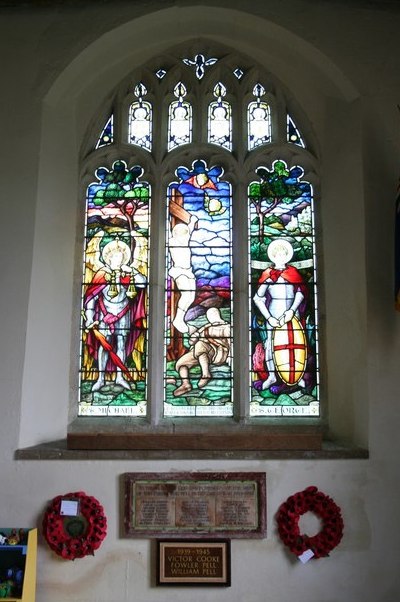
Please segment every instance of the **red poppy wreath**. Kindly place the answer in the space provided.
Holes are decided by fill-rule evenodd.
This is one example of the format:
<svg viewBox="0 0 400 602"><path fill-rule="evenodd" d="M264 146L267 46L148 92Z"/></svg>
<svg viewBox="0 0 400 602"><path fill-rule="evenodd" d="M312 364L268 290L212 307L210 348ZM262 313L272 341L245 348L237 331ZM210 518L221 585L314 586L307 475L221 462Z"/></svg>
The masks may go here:
<svg viewBox="0 0 400 602"><path fill-rule="evenodd" d="M43 534L50 548L62 558L72 560L89 555L94 555L94 551L99 548L107 533L107 520L102 506L94 497L88 496L83 492L75 492L55 497L45 512L43 520ZM62 502L77 502L78 513L71 515L64 515L61 510Z"/></svg>
<svg viewBox="0 0 400 602"><path fill-rule="evenodd" d="M316 486L310 486L303 491L293 494L280 506L276 518L280 537L283 542L295 555L300 556L309 550L313 553L313 558L326 557L338 545L342 538L344 525L339 506L328 496L319 491ZM307 512L312 512L321 519L322 529L314 536L310 536L300 533L299 524L299 518Z"/></svg>

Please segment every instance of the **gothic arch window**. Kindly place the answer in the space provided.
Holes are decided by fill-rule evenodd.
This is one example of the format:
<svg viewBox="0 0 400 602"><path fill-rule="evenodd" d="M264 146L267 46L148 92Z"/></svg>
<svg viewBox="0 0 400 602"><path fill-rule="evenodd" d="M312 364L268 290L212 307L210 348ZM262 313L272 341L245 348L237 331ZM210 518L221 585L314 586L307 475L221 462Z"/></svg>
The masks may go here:
<svg viewBox="0 0 400 602"><path fill-rule="evenodd" d="M122 83L115 94L107 121L100 123L83 160L84 186L86 199L84 252L82 272L81 323L78 417L128 417L143 428L167 428L172 421L190 417L192 425L201 425L204 417L223 425L291 423L315 424L321 421L314 202L317 162L302 130L308 131L306 122L299 127L281 85L269 74L246 59L222 50L191 52L184 50L152 61Z"/></svg>

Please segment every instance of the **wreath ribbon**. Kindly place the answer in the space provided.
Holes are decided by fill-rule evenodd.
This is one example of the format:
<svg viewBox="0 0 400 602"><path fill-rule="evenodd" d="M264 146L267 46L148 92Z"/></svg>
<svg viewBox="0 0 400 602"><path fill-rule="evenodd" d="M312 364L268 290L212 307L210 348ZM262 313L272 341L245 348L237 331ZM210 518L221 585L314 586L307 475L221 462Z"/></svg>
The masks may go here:
<svg viewBox="0 0 400 602"><path fill-rule="evenodd" d="M71 560L89 555L94 555L94 551L99 548L107 532L107 520L103 508L97 499L82 492L75 492L55 497L51 502L44 515L43 522L43 534L50 548L57 554L63 558ZM71 517L61 516L61 500L75 500L79 502L79 515Z"/></svg>
<svg viewBox="0 0 400 602"><path fill-rule="evenodd" d="M320 491L314 486L310 486L303 491L293 494L279 508L276 518L280 537L283 542L295 555L300 556L308 550L312 550L314 558L326 557L338 545L342 538L344 525L340 508L331 498ZM315 536L300 533L299 524L299 518L307 512L312 512L322 520L322 529Z"/></svg>

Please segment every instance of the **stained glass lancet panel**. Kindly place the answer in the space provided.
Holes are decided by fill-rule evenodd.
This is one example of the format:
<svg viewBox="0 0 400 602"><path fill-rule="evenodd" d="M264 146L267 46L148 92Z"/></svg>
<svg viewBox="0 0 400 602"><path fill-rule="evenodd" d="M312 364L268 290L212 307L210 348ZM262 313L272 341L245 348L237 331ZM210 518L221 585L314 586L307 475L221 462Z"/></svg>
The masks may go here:
<svg viewBox="0 0 400 602"><path fill-rule="evenodd" d="M166 286L165 393L164 416L233 416L232 378L232 295L231 272L232 268L231 185L222 179L223 171L220 166L208 167L204 160L196 160L191 168L181 167L176 170L177 180L169 185L167 196L167 263Z"/></svg>
<svg viewBox="0 0 400 602"><path fill-rule="evenodd" d="M247 112L248 130L248 149L251 150L259 146L271 142L271 121L270 108L267 102L261 100L261 96L265 95L265 88L260 84L256 84L253 90L253 93L256 98L256 100L249 103Z"/></svg>
<svg viewBox="0 0 400 602"><path fill-rule="evenodd" d="M217 100L210 103L208 113L208 141L213 144L216 144L232 151L232 122L231 105L222 98L226 95L226 87L221 83L217 83L214 89L214 95Z"/></svg>
<svg viewBox="0 0 400 602"><path fill-rule="evenodd" d="M150 185L141 180L142 168L138 165L128 168L124 161L114 161L111 170L101 166L96 172L96 181L87 187L84 257L82 287L79 416L107 416L122 415L139 416L146 413L147 354L147 318L149 243Z"/></svg>
<svg viewBox="0 0 400 602"><path fill-rule="evenodd" d="M289 168L283 160L275 160L271 168L259 167L256 171L258 179L249 186L250 280L251 398L250 416L292 417L319 416L319 383L316 273L312 185L303 179L304 170L298 166Z"/></svg>
<svg viewBox="0 0 400 602"><path fill-rule="evenodd" d="M186 88L182 82L179 82L174 89L174 95L179 99L170 103L169 111L168 130L168 151L172 150L177 147L191 142L192 138L192 107L190 103L184 99L187 93Z"/></svg>
<svg viewBox="0 0 400 602"><path fill-rule="evenodd" d="M134 92L138 100L132 103L129 110L129 142L138 146L148 151L151 151L152 145L152 108L151 103L142 98L147 94L147 90L144 84L140 83L135 86Z"/></svg>
<svg viewBox="0 0 400 602"><path fill-rule="evenodd" d="M100 136L99 137L95 148L97 149L101 147L106 146L113 143L114 137L114 130L113 115L111 115L104 126Z"/></svg>

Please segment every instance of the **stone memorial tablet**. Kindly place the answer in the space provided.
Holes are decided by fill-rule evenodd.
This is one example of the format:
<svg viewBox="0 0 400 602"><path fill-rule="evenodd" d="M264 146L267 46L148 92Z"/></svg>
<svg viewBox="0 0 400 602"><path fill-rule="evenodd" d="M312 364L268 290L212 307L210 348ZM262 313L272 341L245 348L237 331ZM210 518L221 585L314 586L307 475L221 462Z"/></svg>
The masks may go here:
<svg viewBox="0 0 400 602"><path fill-rule="evenodd" d="M266 473L129 473L124 476L125 513L124 522L125 535L129 537L154 537L161 538L175 536L183 537L216 536L234 538L263 538L266 534Z"/></svg>

